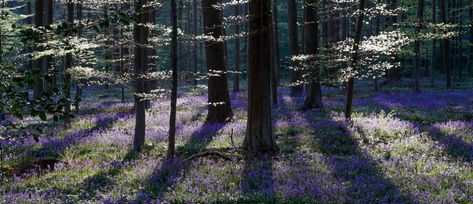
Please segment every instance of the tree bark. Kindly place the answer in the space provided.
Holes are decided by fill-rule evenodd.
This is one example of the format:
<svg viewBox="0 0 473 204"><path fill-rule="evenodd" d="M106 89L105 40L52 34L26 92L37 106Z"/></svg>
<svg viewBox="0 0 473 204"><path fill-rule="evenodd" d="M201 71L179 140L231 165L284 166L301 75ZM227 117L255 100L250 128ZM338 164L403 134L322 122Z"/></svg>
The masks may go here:
<svg viewBox="0 0 473 204"><path fill-rule="evenodd" d="M352 50L351 63L351 67L355 70L358 63L358 57L359 59L358 53L359 47L361 40L362 28L363 24L364 12L363 12L365 4L365 0L359 0L359 9L357 10L361 11L358 17L357 16L357 21L355 33L354 42ZM345 118L347 119L351 119L352 111L352 106L354 95L354 88L355 78L351 77L348 82L347 93L347 100L345 114Z"/></svg>
<svg viewBox="0 0 473 204"><path fill-rule="evenodd" d="M76 83L76 91L74 100L75 112L76 114L79 113L80 109L79 104L80 106L80 98L82 95L82 80L79 79ZM79 0L76 7L77 9L77 18L79 22L78 29L78 36L80 37L82 33L82 23L81 25L82 17L82 0ZM79 59L78 61L80 61Z"/></svg>
<svg viewBox="0 0 473 204"><path fill-rule="evenodd" d="M66 117L65 120L66 125L70 125L71 119L69 115L71 111L71 102L70 104L71 97L71 76L69 72L69 69L71 69L73 64L73 57L71 52L66 55L66 59L64 71L64 90L65 104L64 109ZM68 0L70 1L67 4L67 12L68 10L67 22L72 25L74 24L74 4L72 0ZM71 32L66 32L66 37L67 37L71 36Z"/></svg>
<svg viewBox="0 0 473 204"><path fill-rule="evenodd" d="M144 6L147 2L147 0L139 0L135 2L135 11L137 15L134 26L134 36L135 48L134 52L135 86L135 102L134 102L136 118L135 123L135 132L134 137L133 148L136 153L141 151L145 141L146 117L145 119L146 105L145 98L142 97L142 94L145 93L145 81L143 77L145 73L146 68L148 64L148 48L146 47L148 43L149 30L144 24L148 23L149 19L148 12L148 8L144 8Z"/></svg>
<svg viewBox="0 0 473 204"><path fill-rule="evenodd" d="M420 39L417 39L420 37L420 33L422 28L424 11L424 0L418 0L417 11L416 26L415 30L416 34L416 38L414 44L414 60L413 81L413 88L414 92L419 93L420 93L421 89L420 84L420 57L421 59L420 52Z"/></svg>
<svg viewBox="0 0 473 204"><path fill-rule="evenodd" d="M435 58L436 42L436 38L432 39L432 44L431 63L429 69L430 86L432 87L435 85L433 72L435 64ZM435 24L436 24L436 4L437 0L432 0L432 23Z"/></svg>
<svg viewBox="0 0 473 204"><path fill-rule="evenodd" d="M451 75L450 70L451 72L449 58L450 60L449 54L449 50L450 44L448 39L444 38L442 41L441 48L442 46L442 65L445 70L446 74L446 88L449 89L451 88ZM447 23L446 12L445 0L440 0L440 16L442 23Z"/></svg>
<svg viewBox="0 0 473 204"><path fill-rule="evenodd" d="M472 6L470 2L469 10L468 8L470 23L470 35L469 39L470 43L469 50L469 64L468 68L469 72L469 77L473 77L473 4Z"/></svg>
<svg viewBox="0 0 473 204"><path fill-rule="evenodd" d="M33 2L30 1L26 2L26 15L32 15L32 3ZM26 65L26 70L32 70L33 66L33 61L29 59ZM28 25L33 25L33 17L30 16L25 19L25 23ZM26 53L30 53L32 52L32 48L31 46L27 46L26 51Z"/></svg>
<svg viewBox="0 0 473 204"><path fill-rule="evenodd" d="M3 62L3 39L1 25L0 28L0 66ZM0 109L0 121L3 121L4 119L5 118L3 109ZM0 8L3 8L4 4L2 3ZM0 95L2 94L0 91Z"/></svg>
<svg viewBox="0 0 473 204"><path fill-rule="evenodd" d="M306 54L314 56L318 54L319 38L318 22L317 9L316 5L318 0L306 0L305 13L305 39L304 41L306 49ZM323 108L322 94L320 82L320 71L318 67L310 67L308 71L310 72L311 76L309 80L309 92L305 100L303 109ZM316 58L312 58L307 64L311 65L314 64L313 61L317 60Z"/></svg>
<svg viewBox="0 0 473 204"><path fill-rule="evenodd" d="M291 57L299 55L298 35L297 16L297 9L296 0L288 0L288 19L289 37L290 51ZM300 71L294 71L294 69L291 73L291 81L292 83L296 83L300 81L301 79L301 75ZM302 93L303 91L303 86L301 85L291 86L291 95L297 95ZM295 61L291 61L291 67L293 68L297 68L299 64Z"/></svg>
<svg viewBox="0 0 473 204"><path fill-rule="evenodd" d="M44 92L43 85L43 72L45 68L45 57L41 57L36 60L34 64L34 69L37 74L39 74L38 79L38 83L34 86L34 90L33 94L35 98L38 98L42 96ZM43 27L44 25L45 7L44 9L45 5L44 6L45 1L41 0L36 0L35 7L35 26L38 27ZM35 48L36 51L42 51L45 49L38 45L36 45Z"/></svg>
<svg viewBox="0 0 473 204"><path fill-rule="evenodd" d="M271 69L271 91L272 105L275 107L279 106L278 105L278 92L277 94L278 88L278 62L279 60L277 54L277 46L278 42L276 42L276 38L277 34L275 29L277 22L277 11L276 13L273 11L277 10L276 5L273 4L272 9L272 13L271 26L270 30L271 32L270 43L271 43L270 47L271 63L270 61Z"/></svg>
<svg viewBox="0 0 473 204"><path fill-rule="evenodd" d="M196 81L198 61L197 48L198 42L194 40L193 45L193 70L192 68L193 76L192 80L194 86L197 86L197 79ZM197 9L198 5L197 4L197 0L193 0L193 33L194 35L198 35L198 13Z"/></svg>
<svg viewBox="0 0 473 204"><path fill-rule="evenodd" d="M45 57L45 66L44 73L48 75L48 77L43 82L43 89L45 92L49 92L52 88L57 88L56 77L56 73L54 69L50 74L50 70L55 68L53 65L54 61L53 57L54 56L50 55ZM54 18L54 0L47 0L47 3L45 8L46 10L47 15L45 19L45 24L48 28L49 27L53 24Z"/></svg>
<svg viewBox="0 0 473 204"><path fill-rule="evenodd" d="M251 151L273 151L277 149L276 141L272 134L271 119L270 79L270 74L271 70L270 63L270 43L271 30L270 32L272 18L271 9L271 1L263 0L253 0L249 2L249 13L251 17L249 24L249 33L250 31L248 46L248 110L247 131L243 143L244 148Z"/></svg>
<svg viewBox="0 0 473 204"><path fill-rule="evenodd" d="M212 36L212 40L205 42L206 49L206 58L208 74L208 109L207 122L216 123L220 123L228 121L233 115L231 107L231 103L228 90L227 73L225 55L225 44L222 39L225 35L221 10L215 7L219 2L219 0L202 0L202 4L205 36Z"/></svg>
<svg viewBox="0 0 473 204"><path fill-rule="evenodd" d="M171 56L172 78L171 101L170 123L169 128L168 148L167 153L167 157L170 158L174 157L175 151L175 145L176 123L177 101L178 69L177 68L178 59L177 57L178 47L178 42L177 37L178 35L177 16L176 0L171 0L171 23L172 27L171 38Z"/></svg>
<svg viewBox="0 0 473 204"><path fill-rule="evenodd" d="M239 92L240 90L240 85L239 87L240 80L239 82L240 70L240 36L239 38L240 32L240 22L236 22L235 25L235 36L236 34L235 43L235 54L234 59L235 63L234 64L233 83L233 91L235 92ZM234 6L234 15L237 17L239 17L240 13L240 4Z"/></svg>
<svg viewBox="0 0 473 204"><path fill-rule="evenodd" d="M148 50L148 66L146 66L146 68L145 72L147 73L156 71L157 67L156 66L156 56L157 52L155 47L153 46L155 45L149 45ZM145 90L146 94L151 94L152 90L156 89L158 83L156 79L151 79L147 78L145 81ZM154 7L150 7L147 11L148 22L154 25L156 20L156 11ZM149 109L151 106L151 100L147 100L146 103L146 109ZM150 33L151 35L156 33ZM148 36L151 37L153 36Z"/></svg>
<svg viewBox="0 0 473 204"><path fill-rule="evenodd" d="M279 86L280 82L280 63L281 65L280 54L279 35L279 28L278 23L279 25L278 14L278 3L277 5L278 0L274 0L273 3L272 7L273 11L273 17L274 35L274 39L273 41L275 45L274 44L275 54L275 63L276 78L277 86Z"/></svg>

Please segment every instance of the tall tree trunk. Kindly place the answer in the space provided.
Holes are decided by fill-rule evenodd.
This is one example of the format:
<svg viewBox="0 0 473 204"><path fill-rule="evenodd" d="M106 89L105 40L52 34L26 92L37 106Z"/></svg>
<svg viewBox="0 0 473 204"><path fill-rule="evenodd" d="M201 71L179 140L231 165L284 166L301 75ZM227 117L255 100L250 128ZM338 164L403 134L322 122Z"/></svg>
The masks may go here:
<svg viewBox="0 0 473 204"><path fill-rule="evenodd" d="M291 57L299 55L298 35L297 16L297 9L296 0L288 0L288 17L289 37L290 51ZM294 83L300 82L301 79L301 75L300 71L296 71L294 69L291 73L291 82ZM297 95L302 93L303 91L303 86L301 85L291 86L291 95ZM297 68L299 64L295 61L291 61L291 67L293 68Z"/></svg>
<svg viewBox="0 0 473 204"><path fill-rule="evenodd" d="M358 17L357 16L357 21L353 46L351 60L351 65L350 65L355 71L357 66L359 57L358 54L359 47L361 40L362 28L363 24L364 12L365 0L359 0L359 9L357 10L361 11ZM351 119L352 111L352 105L354 96L354 92L355 78L351 77L348 82L347 93L347 100L345 114L345 118L347 119Z"/></svg>
<svg viewBox="0 0 473 204"><path fill-rule="evenodd" d="M197 48L198 42L195 40L194 39L193 46L193 70L192 68L193 76L192 80L194 86L197 86L197 79L196 81L198 61ZM195 36L198 35L198 13L197 9L198 5L197 4L197 0L193 0L193 33Z"/></svg>
<svg viewBox="0 0 473 204"><path fill-rule="evenodd" d="M34 64L34 68L37 73L40 74L38 78L39 83L34 86L34 90L33 94L35 98L38 98L42 96L44 92L43 85L43 83L44 77L42 76L45 68L45 57L41 57L36 60ZM35 26L38 27L43 27L44 25L45 9L45 4L44 6L45 1L41 0L36 0L35 7ZM35 45L35 51L42 51L45 49L39 45Z"/></svg>
<svg viewBox="0 0 473 204"><path fill-rule="evenodd" d="M272 7L273 11L273 17L274 35L274 39L273 41L275 45L274 44L275 54L276 78L277 86L279 86L280 82L280 63L281 65L280 54L279 36L279 32L278 7L278 3L277 5L278 0L274 0L273 3Z"/></svg>
<svg viewBox="0 0 473 204"><path fill-rule="evenodd" d="M448 39L444 38L443 37L441 46L442 48L442 65L445 70L446 74L446 88L449 89L451 88L451 75L450 70L451 72L449 58L450 60L449 54L449 50L450 44ZM445 0L440 0L440 16L442 23L447 23L446 10Z"/></svg>
<svg viewBox="0 0 473 204"><path fill-rule="evenodd" d="M263 0L253 0L249 2L249 13L252 17L249 22L249 31L253 35L249 35L248 50L248 110L247 131L243 143L244 148L251 151L273 151L277 149L276 141L272 134L271 119L270 79L270 74L271 70L270 63L270 41L271 31L270 31L272 19L271 8L271 1Z"/></svg>
<svg viewBox="0 0 473 204"><path fill-rule="evenodd" d="M124 66L124 48L123 43L120 43L119 54L119 68L120 74L121 74L125 73ZM121 102L124 103L125 103L125 85L123 84L121 84ZM124 27L120 26L120 38L123 39L124 39L124 35L123 28Z"/></svg>
<svg viewBox="0 0 473 204"><path fill-rule="evenodd" d="M80 109L79 104L80 106L80 99L82 95L83 85L85 85L85 83L83 80L79 79L76 83L76 91L74 101L75 110L76 114L79 113ZM81 24L82 18L82 0L79 0L76 7L77 9L77 18L79 22L78 29L77 28L79 38L82 34L82 22ZM78 61L80 61L79 59Z"/></svg>
<svg viewBox="0 0 473 204"><path fill-rule="evenodd" d="M468 11L469 12L470 26L470 34L469 39L470 43L469 50L469 64L468 68L469 72L469 77L473 77L473 5L470 3Z"/></svg>
<svg viewBox="0 0 473 204"><path fill-rule="evenodd" d="M462 6L462 2L461 0L457 0L455 5L456 5L454 14L455 18L455 25L458 25L457 32L458 30L459 35L455 37L455 45L456 50L455 53L456 53L454 61L457 62L457 69L458 79L461 80L463 76L462 77L463 69L463 58L462 45L461 41L463 37L463 21L459 19L462 15L462 14L459 9L463 9Z"/></svg>
<svg viewBox="0 0 473 204"><path fill-rule="evenodd" d="M172 78L171 101L170 121L169 130L167 157L170 158L174 157L175 151L175 146L176 124L177 100L178 71L177 66L178 60L177 56L178 50L178 42L177 37L178 35L177 16L176 0L171 0L171 23L172 27L171 38L171 56Z"/></svg>
<svg viewBox="0 0 473 204"><path fill-rule="evenodd" d="M26 4L26 15L32 15L32 2L30 1L29 0ZM26 69L28 70L32 70L33 66L33 61L29 59L26 65ZM33 25L33 17L30 16L25 19L25 23L28 25ZM32 52L32 48L31 46L27 46L26 51L26 53L30 53Z"/></svg>
<svg viewBox="0 0 473 204"><path fill-rule="evenodd" d="M278 62L279 60L277 56L276 47L277 44L276 39L277 34L275 29L277 22L277 15L277 11L275 14L274 10L277 10L276 5L273 4L272 9L272 18L270 32L271 30L270 44L271 42L270 49L270 56L271 63L270 61L271 71L271 91L272 105L275 107L279 106L278 105L278 95L277 90L278 92Z"/></svg>
<svg viewBox="0 0 473 204"><path fill-rule="evenodd" d="M432 44L431 63L429 69L430 86L433 87L434 85L434 77L433 72L435 64L435 60L436 56L435 57L436 44L436 40L434 37L432 40ZM432 23L435 24L436 24L436 4L437 0L432 0Z"/></svg>
<svg viewBox="0 0 473 204"><path fill-rule="evenodd" d="M239 38L240 32L240 22L236 22L235 25L235 36L236 34L235 43L235 49L234 64L233 83L233 91L235 92L239 92L240 88L239 84L240 84L239 78L240 74L240 36ZM234 10L234 15L237 17L241 16L240 15L240 10L241 4L236 4Z"/></svg>
<svg viewBox="0 0 473 204"><path fill-rule="evenodd" d="M320 82L320 71L318 67L315 67L314 61L318 59L315 57L318 53L319 39L318 20L317 11L317 0L306 0L305 11L305 39L304 41L306 49L306 54L309 55L314 56L307 64L310 65L314 65L314 67L311 66L309 71L311 75L309 79L309 92L305 100L303 109L323 108L322 94Z"/></svg>
<svg viewBox="0 0 473 204"><path fill-rule="evenodd" d="M0 27L0 66L3 62L3 38L1 25ZM0 121L3 121L4 119L5 118L3 109L0 109ZM0 9L4 7L4 2L2 2L1 6L0 4ZM1 91L0 94L1 95L2 95Z"/></svg>
<svg viewBox="0 0 473 204"><path fill-rule="evenodd" d="M381 18L380 16L376 16L376 35L379 35L380 33L380 22ZM379 91L379 87L378 78L379 77L375 76L374 81L374 90L375 92ZM377 2L377 4L379 4L382 2L379 0Z"/></svg>
<svg viewBox="0 0 473 204"><path fill-rule="evenodd" d="M66 59L64 71L64 90L65 104L64 109L66 117L65 121L66 125L70 125L71 119L69 115L71 111L71 102L70 104L71 96L71 76L69 72L69 69L71 69L73 64L73 57L71 52L66 55ZM74 24L74 4L72 0L68 0L70 1L67 4L67 12L68 10L67 18L67 22L72 25ZM69 37L73 33L67 32L65 37Z"/></svg>
<svg viewBox="0 0 473 204"><path fill-rule="evenodd" d="M0 64L4 63L3 62L3 35L2 28L0 25ZM2 3L1 1L0 5L0 9L3 9L4 5L5 6L3 1ZM3 16L3 13L2 14Z"/></svg>
<svg viewBox="0 0 473 204"><path fill-rule="evenodd" d="M420 52L420 38L419 40L421 29L422 29L424 10L424 0L418 0L417 11L416 27L415 30L416 34L416 38L414 44L414 60L413 81L413 90L418 93L421 91L420 82L420 57L421 59Z"/></svg>
<svg viewBox="0 0 473 204"><path fill-rule="evenodd" d="M54 60L52 55L48 55L45 59L46 59L45 70L43 71L51 77L51 79L44 80L43 88L45 92L49 92L52 88L57 88L56 75L55 67L53 66ZM47 16L45 19L45 24L48 28L49 27L53 24L54 18L54 0L47 0L47 4L45 8L46 10ZM52 70L52 73L50 73L50 70Z"/></svg>
<svg viewBox="0 0 473 204"><path fill-rule="evenodd" d="M221 123L230 119L233 115L229 96L227 79L225 53L225 44L223 40L224 35L223 18L221 10L216 7L220 0L202 0L202 4L205 36L212 36L212 40L205 42L206 58L208 74L208 109L207 122L216 123Z"/></svg>
<svg viewBox="0 0 473 204"><path fill-rule="evenodd" d="M148 53L147 52L148 58L148 64L145 68L147 69L143 70L147 73L156 71L156 53L157 55L156 49L153 45L149 45L147 49ZM145 93L147 94L151 94L152 90L156 89L157 85L157 80L155 79L151 79L147 78L145 81ZM154 7L150 7L147 11L148 23L150 23L155 26L156 16L156 11ZM151 100L146 100L146 104L145 106L148 110L151 106ZM150 33L151 35L156 33ZM148 36L151 37L153 36Z"/></svg>
<svg viewBox="0 0 473 204"><path fill-rule="evenodd" d="M136 153L141 151L145 141L145 135L146 123L145 119L146 105L146 99L142 97L142 94L145 93L145 81L143 78L146 68L148 64L148 48L147 48L149 33L149 29L145 25L149 20L148 12L149 8L145 8L144 6L147 2L147 0L139 0L135 2L135 11L137 15L134 26L134 32L135 54L134 58L135 80L135 102L134 102L136 118L135 123L135 132L134 136L133 149Z"/></svg>
<svg viewBox="0 0 473 204"><path fill-rule="evenodd" d="M388 75L387 73L388 81L393 81L400 80L399 68L394 68L389 70L388 71ZM397 15L394 15L389 17L389 23L392 27L394 29L398 27L397 25L398 17ZM390 0L390 9L394 9L393 10L398 8L398 0ZM395 61L399 61L399 60L396 56L394 60ZM401 20L402 22L402 17ZM402 64L402 61L401 62Z"/></svg>

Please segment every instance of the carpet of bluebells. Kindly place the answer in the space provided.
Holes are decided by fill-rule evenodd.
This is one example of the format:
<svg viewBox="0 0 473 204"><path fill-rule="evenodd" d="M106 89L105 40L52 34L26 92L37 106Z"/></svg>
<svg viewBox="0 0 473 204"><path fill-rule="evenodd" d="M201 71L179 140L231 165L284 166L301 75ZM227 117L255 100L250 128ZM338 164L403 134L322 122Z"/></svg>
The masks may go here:
<svg viewBox="0 0 473 204"><path fill-rule="evenodd" d="M274 131L280 150L274 154L250 155L239 148L245 134L247 101L245 92L231 94L234 117L228 124L205 124L206 108L205 90L182 89L178 102L177 141L178 155L175 160L165 160L170 105L168 100L159 100L152 103L147 113L146 144L143 153L137 155L130 151L134 127L133 101L121 103L118 88L88 88L80 111L68 129L52 121L42 124L43 132L38 143L32 138L2 141L2 157L0 181L0 203L54 203L123 203L134 202L141 203L160 202L204 203L215 202L228 203L247 202L270 203L369 203L378 202L401 203L473 203L473 90L468 88L447 91L429 89L420 94L389 87L380 92L372 92L370 87L360 84L354 103L354 116L352 122L343 120L344 90L337 88L323 88L325 109L301 111L303 96L290 97L287 90L280 90L280 105L273 110ZM215 156L202 157L186 163L184 159L194 154L206 151L219 151L231 157L231 162ZM21 121L25 127L38 121L32 119ZM48 168L39 167L46 162L52 165Z"/></svg>

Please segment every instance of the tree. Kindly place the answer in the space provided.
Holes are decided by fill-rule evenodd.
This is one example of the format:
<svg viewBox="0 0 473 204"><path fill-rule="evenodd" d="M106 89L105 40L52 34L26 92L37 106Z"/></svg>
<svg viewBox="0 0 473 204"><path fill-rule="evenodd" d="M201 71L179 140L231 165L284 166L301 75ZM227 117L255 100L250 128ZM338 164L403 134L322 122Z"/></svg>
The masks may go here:
<svg viewBox="0 0 473 204"><path fill-rule="evenodd" d="M34 92L33 94L35 98L38 98L42 96L44 91L43 86L43 80L44 80L42 76L45 69L45 57L40 57L35 61L34 68L39 75L37 83L34 88ZM45 14L45 5L44 5L47 1L40 0L36 0L35 9L35 26L37 27L41 27L45 26L45 20L44 22ZM40 46L36 46L35 49L37 51L41 51L45 49Z"/></svg>
<svg viewBox="0 0 473 204"><path fill-rule="evenodd" d="M414 61L413 82L413 86L414 92L420 93L418 92L422 91L420 89L420 83L419 79L420 75L420 46L420 42L419 35L422 28L423 19L424 7L424 0L418 0L417 11L416 25L415 26L416 38L414 44Z"/></svg>
<svg viewBox="0 0 473 204"><path fill-rule="evenodd" d="M317 10L316 3L317 5L317 0L306 0L305 11L304 13L305 17L305 39L304 41L306 49L306 54L312 57L306 63L310 68L310 79L308 79L309 83L309 91L307 96L305 100L303 109L321 108L323 107L322 94L320 82L320 72L316 64L311 62L311 61L317 60L315 56L318 54L319 36Z"/></svg>
<svg viewBox="0 0 473 204"><path fill-rule="evenodd" d="M197 81L195 76L197 73L198 60L197 51L197 47L198 43L194 41L193 46L193 70L192 70L194 75L192 81L193 79L193 85L195 86L197 85ZM197 0L193 0L193 33L194 35L198 35L198 13L197 9L198 5L197 4Z"/></svg>
<svg viewBox="0 0 473 204"><path fill-rule="evenodd" d="M279 36L279 26L278 13L278 0L274 0L273 3L272 7L273 11L273 15L274 39L273 37L275 60L275 66L276 82L278 86L280 81L279 76L281 60L280 59L280 55Z"/></svg>
<svg viewBox="0 0 473 204"><path fill-rule="evenodd" d="M177 16L176 0L171 0L171 23L172 27L171 38L171 57L172 77L171 100L171 105L170 120L169 131L168 146L167 157L170 158L174 157L175 151L175 145L176 123L177 101L178 69L177 68L178 59L177 57L178 47L178 43L177 39L178 35Z"/></svg>
<svg viewBox="0 0 473 204"><path fill-rule="evenodd" d="M35 69L39 76L37 81L37 85L35 85L33 94L36 99L43 96L44 92L47 92L51 85L52 80L49 76L49 71L52 67L52 56L40 56L36 61L34 65L34 70ZM43 32L42 39L39 41L44 41L46 36L47 30L53 22L53 7L54 1L50 0L37 0L35 8L35 23L36 27L40 28L41 32ZM46 48L40 45L36 45L35 51L40 52L45 50Z"/></svg>
<svg viewBox="0 0 473 204"><path fill-rule="evenodd" d="M135 46L134 55L134 62L135 76L134 74L135 82L135 99L134 104L136 115L133 149L136 153L141 151L145 141L145 136L146 120L145 116L146 108L146 98L142 97L145 92L145 81L143 75L145 74L146 66L148 66L148 50L147 46L148 42L149 30L146 25L149 20L148 6L144 7L148 0L139 0L135 2L135 11L137 16L134 23L134 31L133 33Z"/></svg>
<svg viewBox="0 0 473 204"><path fill-rule="evenodd" d="M240 85L239 87L240 80L239 82L240 68L240 36L239 38L240 30L240 23L238 20L235 24L235 36L236 34L235 41L235 48L234 65L233 84L233 91L235 92L239 92L240 90ZM234 14L237 18L240 14L240 4L238 4L234 6Z"/></svg>
<svg viewBox="0 0 473 204"><path fill-rule="evenodd" d="M278 94L277 92L279 80L280 55L279 50L279 46L278 27L278 23L277 0L273 1L272 9L272 13L271 46L271 89L272 105L275 107L279 106L278 105Z"/></svg>
<svg viewBox="0 0 473 204"><path fill-rule="evenodd" d="M350 67L355 70L358 62L359 55L358 57L358 51L360 46L363 22L364 14L363 12L365 4L365 0L359 0L358 11L360 11L358 15L357 20L354 41L352 51L351 62ZM355 79L354 77L350 77L348 81L347 94L346 108L345 113L345 118L347 119L351 119L352 111L352 103L353 103Z"/></svg>
<svg viewBox="0 0 473 204"><path fill-rule="evenodd" d="M2 41L3 39L1 27L0 28L0 66L3 62L3 45ZM0 108L0 121L3 121L5 117L4 114L4 112L2 108ZM1 6L0 9L2 9L4 5L2 3L0 6ZM1 91L0 94L1 95L2 95Z"/></svg>
<svg viewBox="0 0 473 204"><path fill-rule="evenodd" d="M54 64L54 62L53 55L46 55L45 58L44 73L46 76L45 80L43 80L44 91L46 92L50 92L52 87L53 88L57 88L56 75ZM54 21L54 0L46 0L45 10L46 16L44 20L46 22L44 23L46 27L50 28ZM52 73L50 73L50 70L52 70Z"/></svg>
<svg viewBox="0 0 473 204"><path fill-rule="evenodd" d="M270 43L271 31L270 31L272 19L271 8L271 1L263 0L253 0L249 2L249 15L253 17L249 20L249 33L253 33L248 36L249 40L248 45L248 110L247 131L243 143L243 147L248 150L253 151L259 150L264 151L273 151L277 149L276 141L272 134L271 119L270 79L270 73L271 69L270 64Z"/></svg>
<svg viewBox="0 0 473 204"><path fill-rule="evenodd" d="M297 16L297 9L296 0L288 0L288 18L289 36L290 52L291 56L295 56L299 55L298 35ZM303 86L298 84L300 80L301 80L301 75L300 71L294 70L293 70L291 74L291 82L297 84L291 87L291 95L295 95L300 94L303 92ZM291 61L291 66L293 69L297 69L298 65L296 61Z"/></svg>
<svg viewBox="0 0 473 204"><path fill-rule="evenodd" d="M71 52L66 55L66 59L63 77L64 83L64 91L65 105L64 109L66 117L65 122L67 126L71 121L69 115L71 111L71 105L70 101L71 95L71 76L69 72L69 69L71 69L73 64L73 57ZM67 4L67 12L68 10L67 18L67 22L71 25L75 24L74 23L74 4L72 0L69 0ZM65 36L67 37L72 36L72 32L69 32L67 30Z"/></svg>
<svg viewBox="0 0 473 204"><path fill-rule="evenodd" d="M223 21L221 10L217 6L220 0L202 0L203 17L204 31L206 36L211 36L211 40L206 40L205 44L206 58L208 74L208 109L207 122L216 123L220 123L226 121L233 116L228 89L225 54L224 32Z"/></svg>
<svg viewBox="0 0 473 204"><path fill-rule="evenodd" d="M429 68L430 86L433 87L434 85L434 78L433 71L435 63L435 58L436 58L435 54L436 46L436 40L434 37L432 40L431 63ZM436 24L436 4L437 0L433 0L432 3L432 23L435 24Z"/></svg>
<svg viewBox="0 0 473 204"><path fill-rule="evenodd" d="M442 42L441 46L442 52L442 65L446 72L446 88L449 89L451 88L451 72L450 63L449 50L450 44L448 39L444 37L441 42ZM440 0L440 16L442 23L447 24L448 22L447 23L445 0Z"/></svg>
<svg viewBox="0 0 473 204"><path fill-rule="evenodd" d="M78 80L76 83L76 90L74 102L75 112L76 114L79 113L80 109L80 99L82 95L83 85L86 83L82 80ZM77 28L78 32L77 35L80 37L82 34L82 27L81 23L82 19L82 0L81 0L77 2L77 7L76 5L77 11L77 18L79 22L78 29Z"/></svg>
<svg viewBox="0 0 473 204"><path fill-rule="evenodd" d="M473 77L473 6L470 2L468 10L470 22L470 31L469 29L470 35L469 40L470 44L469 49L469 64L468 68L469 72L468 71L469 77Z"/></svg>
<svg viewBox="0 0 473 204"><path fill-rule="evenodd" d="M380 33L380 21L381 19L379 15L376 18L376 35L379 35ZM375 75L374 82L374 90L375 92L379 91L378 77L376 76ZM378 0L377 2L379 5L380 1L380 0Z"/></svg>

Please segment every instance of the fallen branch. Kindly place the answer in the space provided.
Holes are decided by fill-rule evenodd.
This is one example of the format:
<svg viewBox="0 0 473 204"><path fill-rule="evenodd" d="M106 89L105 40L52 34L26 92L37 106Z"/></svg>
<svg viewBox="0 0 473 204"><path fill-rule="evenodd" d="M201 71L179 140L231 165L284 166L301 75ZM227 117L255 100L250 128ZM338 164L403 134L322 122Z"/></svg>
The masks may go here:
<svg viewBox="0 0 473 204"><path fill-rule="evenodd" d="M228 161L229 161L233 160L228 156L222 153L215 151L206 151L208 152L204 152L196 154L195 154L187 158L183 161L183 163L187 163L194 159L202 157L211 156L216 156Z"/></svg>

